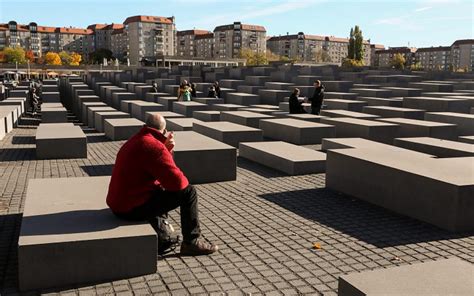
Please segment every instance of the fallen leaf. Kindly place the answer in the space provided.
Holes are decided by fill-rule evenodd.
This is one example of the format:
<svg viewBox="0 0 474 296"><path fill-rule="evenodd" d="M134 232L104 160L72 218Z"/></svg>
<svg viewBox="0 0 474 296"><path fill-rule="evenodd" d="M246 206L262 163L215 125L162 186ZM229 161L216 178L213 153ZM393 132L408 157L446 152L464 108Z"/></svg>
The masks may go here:
<svg viewBox="0 0 474 296"><path fill-rule="evenodd" d="M321 249L321 244L319 243L313 243L313 249L317 249L317 250Z"/></svg>

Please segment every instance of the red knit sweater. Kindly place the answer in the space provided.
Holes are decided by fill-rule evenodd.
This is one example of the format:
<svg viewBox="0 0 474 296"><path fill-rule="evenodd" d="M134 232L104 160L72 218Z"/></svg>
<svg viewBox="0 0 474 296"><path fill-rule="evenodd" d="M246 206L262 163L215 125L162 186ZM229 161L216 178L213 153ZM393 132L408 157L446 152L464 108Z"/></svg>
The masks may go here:
<svg viewBox="0 0 474 296"><path fill-rule="evenodd" d="M176 166L171 153L164 145L166 137L156 129L145 126L135 135L126 142L118 152L109 187L107 198L107 203L113 212L118 213L126 213L138 206L142 205L151 198L152 191L161 188L168 191L178 191L187 187L189 183L181 170Z"/></svg>

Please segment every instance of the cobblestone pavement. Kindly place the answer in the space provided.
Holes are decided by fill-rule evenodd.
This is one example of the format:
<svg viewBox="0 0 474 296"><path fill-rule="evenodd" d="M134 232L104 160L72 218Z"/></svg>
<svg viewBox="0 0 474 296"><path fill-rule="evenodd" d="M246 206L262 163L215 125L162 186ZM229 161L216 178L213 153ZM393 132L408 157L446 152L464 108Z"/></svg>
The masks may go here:
<svg viewBox="0 0 474 296"><path fill-rule="evenodd" d="M63 290L35 291L30 294L47 293L58 293L64 295L102 295L106 294L133 295L163 294L184 295L188 294L219 295L261 294L278 295L284 294L333 295L337 293L337 277L345 273L382 268L455 256L474 263L474 233L452 234L429 225L384 210L380 208L325 189L324 174L318 174L290 177L239 158L237 181L201 185L197 186L200 197L200 213L204 238L220 245L221 251L216 255L200 257L180 257L175 253L157 259L159 271L155 274L91 286L69 287ZM17 245L27 181L32 178L47 178L110 175L116 154L122 142L109 142L103 135L87 128L89 159L57 160L35 160L34 139L35 128L34 121L23 120L22 124L0 142L0 295L17 294ZM179 226L178 214L174 211L171 216L174 225ZM315 250L311 248L314 242L321 243L321 250Z"/></svg>

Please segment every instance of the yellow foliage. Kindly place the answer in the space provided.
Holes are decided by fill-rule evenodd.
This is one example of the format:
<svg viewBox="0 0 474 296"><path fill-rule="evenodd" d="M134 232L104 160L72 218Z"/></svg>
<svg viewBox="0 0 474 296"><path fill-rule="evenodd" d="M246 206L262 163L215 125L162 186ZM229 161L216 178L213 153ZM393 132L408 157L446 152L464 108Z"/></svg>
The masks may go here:
<svg viewBox="0 0 474 296"><path fill-rule="evenodd" d="M46 64L51 65L62 65L61 59L58 53L52 52L48 52L45 56L45 58L44 59Z"/></svg>
<svg viewBox="0 0 474 296"><path fill-rule="evenodd" d="M82 60L82 56L80 54L73 52L71 55L71 60L70 65L75 66L79 66L79 64L80 64Z"/></svg>

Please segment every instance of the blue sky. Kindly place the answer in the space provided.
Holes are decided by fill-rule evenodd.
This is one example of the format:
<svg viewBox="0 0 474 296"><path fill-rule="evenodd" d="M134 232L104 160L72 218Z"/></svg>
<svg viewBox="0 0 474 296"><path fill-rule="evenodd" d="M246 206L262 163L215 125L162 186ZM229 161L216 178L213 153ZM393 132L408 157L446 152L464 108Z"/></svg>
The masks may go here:
<svg viewBox="0 0 474 296"><path fill-rule="evenodd" d="M268 35L283 35L287 33L293 34L302 31L307 34L330 35L346 38L351 27L358 24L361 28L366 39L370 38L372 43L378 43L387 46L414 46L419 47L428 46L449 45L456 39L473 38L474 24L473 17L474 1L458 0L424 0L414 1L400 0L396 1L314 0L183 0L115 0L79 1L61 0L38 1L30 0L0 0L0 22L7 22L13 20L23 23L34 21L41 25L85 27L93 23L122 23L127 16L141 14L146 15L175 16L178 30L195 28L213 30L216 25L231 23L237 20L245 23L265 25Z"/></svg>

